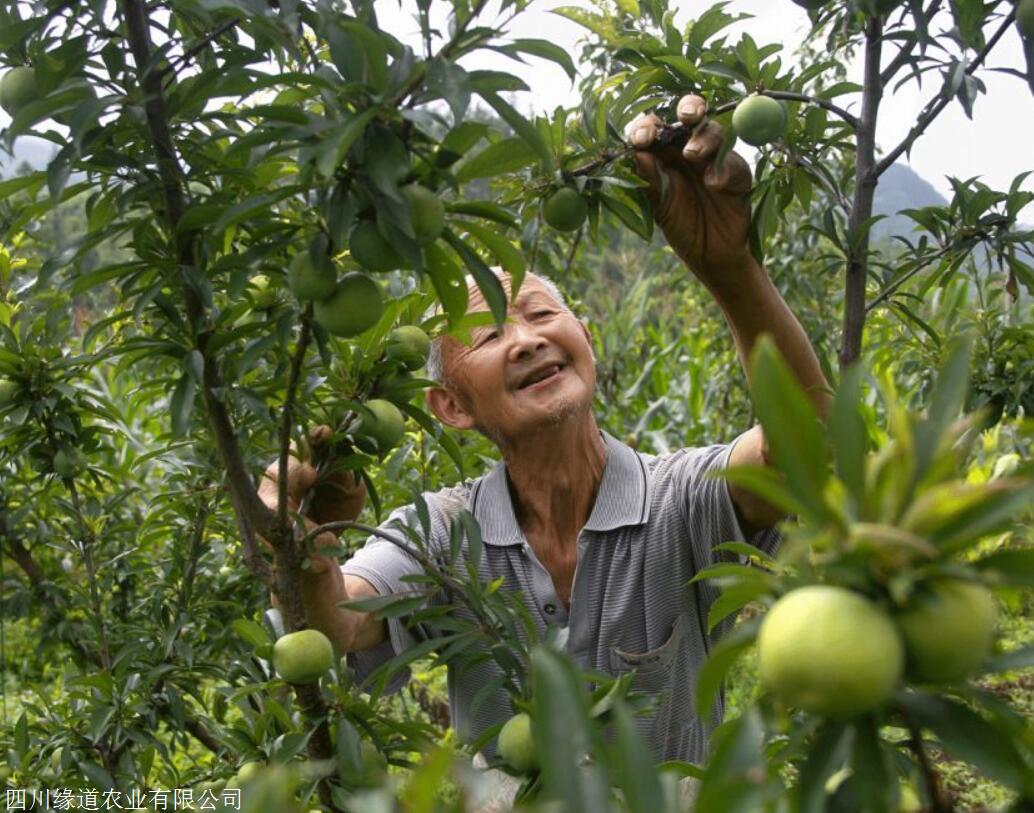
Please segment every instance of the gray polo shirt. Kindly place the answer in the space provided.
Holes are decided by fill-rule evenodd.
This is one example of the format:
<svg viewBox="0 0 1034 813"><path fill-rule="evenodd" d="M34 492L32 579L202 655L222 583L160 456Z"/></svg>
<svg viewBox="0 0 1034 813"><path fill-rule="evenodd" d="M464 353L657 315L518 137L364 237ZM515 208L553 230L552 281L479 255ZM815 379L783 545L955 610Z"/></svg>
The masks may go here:
<svg viewBox="0 0 1034 813"><path fill-rule="evenodd" d="M485 545L478 572L483 582L503 578L502 590L520 591L541 635L550 624L567 627L567 651L584 667L614 674L636 669L635 689L660 695L657 713L636 719L657 760L705 761L708 735L723 715L722 698L717 698L710 720L699 720L693 712L695 675L716 640L706 629L707 610L719 592L710 582L688 584L695 573L718 560L712 548L723 541L744 540L725 481L705 475L725 467L732 445L687 448L663 455L641 454L604 432L608 456L593 509L577 540L578 555L568 612L557 595L550 575L536 558L516 521L503 462L483 476L424 496L431 516L430 553L449 550L449 518L464 507L478 520ZM462 739L471 740L490 725L505 720L514 712L503 690L471 707L480 689L501 674L494 662L487 660L464 672L450 665L447 677L453 724ZM387 540L373 536L342 568L342 572L367 579L381 595L411 592L415 586L400 579L422 569L412 557ZM401 619L389 619L389 641L348 656L360 679L420 639ZM770 553L777 546L778 534L770 528L747 540ZM394 511L381 528L389 530L412 513L411 505ZM391 692L408 681L408 673L400 673L388 684ZM434 603L452 603L449 596L440 596Z"/></svg>

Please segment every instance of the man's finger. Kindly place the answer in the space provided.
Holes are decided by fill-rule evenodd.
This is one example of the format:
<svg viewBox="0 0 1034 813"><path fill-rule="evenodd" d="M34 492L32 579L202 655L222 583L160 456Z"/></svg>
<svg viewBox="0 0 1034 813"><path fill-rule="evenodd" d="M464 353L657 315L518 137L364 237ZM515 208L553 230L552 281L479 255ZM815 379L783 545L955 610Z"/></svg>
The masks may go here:
<svg viewBox="0 0 1034 813"><path fill-rule="evenodd" d="M703 120L707 111L706 101L700 96L693 94L689 94L681 98L677 106L677 115L681 123L685 126L693 127Z"/></svg>
<svg viewBox="0 0 1034 813"><path fill-rule="evenodd" d="M655 114L649 113L640 116L633 122L629 129L629 140L636 149L648 149L655 139L658 132L663 126L663 121Z"/></svg>
<svg viewBox="0 0 1034 813"><path fill-rule="evenodd" d="M706 164L716 155L722 144L723 138L722 128L717 123L709 121L697 129L682 149L683 158L689 163L698 166L702 166Z"/></svg>

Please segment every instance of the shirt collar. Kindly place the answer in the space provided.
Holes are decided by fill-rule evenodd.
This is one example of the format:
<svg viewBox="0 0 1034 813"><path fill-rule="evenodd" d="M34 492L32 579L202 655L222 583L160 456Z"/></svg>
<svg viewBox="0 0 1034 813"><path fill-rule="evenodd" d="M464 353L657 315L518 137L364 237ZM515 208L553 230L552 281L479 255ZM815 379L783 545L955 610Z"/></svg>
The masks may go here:
<svg viewBox="0 0 1034 813"><path fill-rule="evenodd" d="M607 447L607 456L601 481L593 508L583 530L606 531L629 525L637 525L646 522L649 512L647 467L639 454L606 432L600 431ZM509 491L505 463L501 460L472 490L467 507L478 521L484 543L501 546L521 544L525 541L516 519Z"/></svg>

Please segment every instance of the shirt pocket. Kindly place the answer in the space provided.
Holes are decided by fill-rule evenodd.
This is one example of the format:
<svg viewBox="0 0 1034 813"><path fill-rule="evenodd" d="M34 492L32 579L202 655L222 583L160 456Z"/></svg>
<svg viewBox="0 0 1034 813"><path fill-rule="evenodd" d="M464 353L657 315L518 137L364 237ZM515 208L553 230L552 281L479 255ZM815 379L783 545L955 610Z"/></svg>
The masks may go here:
<svg viewBox="0 0 1034 813"><path fill-rule="evenodd" d="M612 673L617 675L634 669L637 673L632 685L634 689L649 692L658 692L669 688L673 671L684 633L685 623L685 614L680 614L675 620L670 635L659 647L642 653L629 652L614 646L610 652L610 664Z"/></svg>

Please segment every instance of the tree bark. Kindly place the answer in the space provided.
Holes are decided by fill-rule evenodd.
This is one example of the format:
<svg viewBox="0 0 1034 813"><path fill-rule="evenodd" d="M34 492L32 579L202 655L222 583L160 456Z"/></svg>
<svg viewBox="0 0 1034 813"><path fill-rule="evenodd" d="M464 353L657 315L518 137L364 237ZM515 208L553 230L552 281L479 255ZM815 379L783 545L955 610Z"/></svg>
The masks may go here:
<svg viewBox="0 0 1034 813"><path fill-rule="evenodd" d="M848 221L848 263L846 272L843 326L839 360L842 371L860 357L866 313L866 291L869 238L867 225L863 232L862 225L871 217L875 190L878 180L874 172L875 162L875 131L883 89L880 76L880 64L882 49L882 20L878 17L870 17L866 23L862 109L858 130L854 198Z"/></svg>

